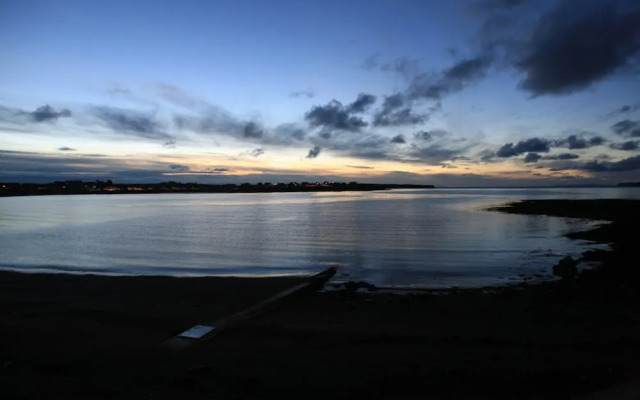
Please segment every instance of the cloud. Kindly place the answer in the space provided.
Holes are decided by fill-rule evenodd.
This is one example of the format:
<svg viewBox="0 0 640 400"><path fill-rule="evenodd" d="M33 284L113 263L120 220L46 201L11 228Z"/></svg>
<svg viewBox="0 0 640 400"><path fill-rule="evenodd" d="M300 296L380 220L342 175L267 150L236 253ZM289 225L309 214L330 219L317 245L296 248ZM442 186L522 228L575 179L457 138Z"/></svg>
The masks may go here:
<svg viewBox="0 0 640 400"><path fill-rule="evenodd" d="M198 97L179 87L168 84L160 83L155 86L156 91L160 97L170 103L187 109L192 111L201 112L205 111L213 107L213 106L206 101Z"/></svg>
<svg viewBox="0 0 640 400"><path fill-rule="evenodd" d="M352 131L358 131L359 129L368 125L364 120L359 117L350 115L350 111L343 106L340 102L334 100L323 106L315 106L310 111L305 114L305 120L313 127L323 127L329 129L334 129Z"/></svg>
<svg viewBox="0 0 640 400"><path fill-rule="evenodd" d="M76 151L76 149L68 147L64 146L66 147L61 147L57 149L60 151Z"/></svg>
<svg viewBox="0 0 640 400"><path fill-rule="evenodd" d="M376 169L373 167L369 166L351 165L346 165L346 167L358 169Z"/></svg>
<svg viewBox="0 0 640 400"><path fill-rule="evenodd" d="M640 102L630 105L626 105L622 106L619 108L612 111L608 114L609 117L622 114L631 113L640 110Z"/></svg>
<svg viewBox="0 0 640 400"><path fill-rule="evenodd" d="M624 136L640 137L640 121L634 121L626 119L627 120L622 120L615 123L611 127L614 133Z"/></svg>
<svg viewBox="0 0 640 400"><path fill-rule="evenodd" d="M39 182L52 182L57 180L80 179L87 181L98 179L102 180L111 179L117 182L159 182L167 178L163 175L168 171L172 171L171 164L163 162L126 158L110 157L103 155L72 154L64 153L48 154L6 151L0 150L0 181Z"/></svg>
<svg viewBox="0 0 640 400"><path fill-rule="evenodd" d="M634 141L628 141L621 143L613 143L609 146L613 149L625 151L634 151L639 149L640 147L640 140L636 140Z"/></svg>
<svg viewBox="0 0 640 400"><path fill-rule="evenodd" d="M254 138L258 136L255 125L247 127L251 123L239 120L220 107L211 106L196 116L178 114L173 117L175 126L179 129L183 129L206 135L215 134L227 135L235 137ZM244 134L246 128L248 135ZM255 133L254 137L251 133Z"/></svg>
<svg viewBox="0 0 640 400"><path fill-rule="evenodd" d="M367 56L363 62L362 67L363 69L368 70L372 70L376 69L380 66L379 57L379 53L375 53L368 56Z"/></svg>
<svg viewBox="0 0 640 400"><path fill-rule="evenodd" d="M617 172L634 171L640 169L640 155L627 158L616 162L602 161L594 161L586 163L578 168L580 169L592 172Z"/></svg>
<svg viewBox="0 0 640 400"><path fill-rule="evenodd" d="M422 147L414 144L411 144L408 160L397 160L400 161L419 163L425 163L431 165L440 165L444 161L450 160L465 150L466 149L460 149L448 148L441 144L434 144L426 147Z"/></svg>
<svg viewBox="0 0 640 400"><path fill-rule="evenodd" d="M613 1L595 0L582 2L577 7L574 1L560 1L557 6L539 19L527 44L521 50L523 54L514 65L526 75L521 84L522 88L535 96L564 94L583 89L615 72L637 55L640 48L640 8L636 0L619 0Z"/></svg>
<svg viewBox="0 0 640 400"><path fill-rule="evenodd" d="M396 144L402 144L406 143L406 140L404 136L405 135L399 134L392 138L390 142Z"/></svg>
<svg viewBox="0 0 640 400"><path fill-rule="evenodd" d="M415 132L413 135L416 140L420 140L427 141L432 139L432 135L431 132L425 131L417 131L419 132Z"/></svg>
<svg viewBox="0 0 640 400"><path fill-rule="evenodd" d="M297 98L302 97L311 98L315 97L316 93L314 89L312 88L308 88L303 90L297 91L290 93L290 97Z"/></svg>
<svg viewBox="0 0 640 400"><path fill-rule="evenodd" d="M547 156L543 158L546 160L569 160L578 159L580 156L576 154L570 153L560 153L562 154Z"/></svg>
<svg viewBox="0 0 640 400"><path fill-rule="evenodd" d="M162 131L162 127L160 123L156 121L153 115L137 111L101 106L92 108L92 114L108 127L118 132L126 133L130 133L140 137L154 139L170 139L170 136Z"/></svg>
<svg viewBox="0 0 640 400"><path fill-rule="evenodd" d="M305 139L306 134L305 130L295 124L289 123L285 124L281 124L277 126L273 130L274 136L273 141L278 144L288 144L294 142L299 142Z"/></svg>
<svg viewBox="0 0 640 400"><path fill-rule="evenodd" d="M413 113L411 106L411 102L406 99L404 95L400 93L393 94L395 95L386 96L380 109L373 115L373 126L393 126L410 125L422 123L427 119L427 115L418 115Z"/></svg>
<svg viewBox="0 0 640 400"><path fill-rule="evenodd" d="M423 141L427 141L431 140L435 138L443 138L451 135L452 134L444 130L434 129L436 130L424 131L418 131L413 134L414 139L416 140Z"/></svg>
<svg viewBox="0 0 640 400"><path fill-rule="evenodd" d="M258 157L264 154L266 152L261 148L257 148L249 152L249 155L253 157Z"/></svg>
<svg viewBox="0 0 640 400"><path fill-rule="evenodd" d="M176 142L173 140L169 140L169 141L164 142L162 146L166 148L176 148Z"/></svg>
<svg viewBox="0 0 640 400"><path fill-rule="evenodd" d="M525 156L524 161L526 163L534 163L540 160L543 156L537 153L530 152Z"/></svg>
<svg viewBox="0 0 640 400"><path fill-rule="evenodd" d="M571 135L564 139L559 139L554 142L554 146L562 147L566 147L570 149L584 149L603 144L606 140L600 136L596 136L589 139L576 135Z"/></svg>
<svg viewBox="0 0 640 400"><path fill-rule="evenodd" d="M382 112L375 114L373 124L375 126L392 126L413 125L422 123L426 121L426 116L414 114L411 108L407 107L397 111L386 113Z"/></svg>
<svg viewBox="0 0 640 400"><path fill-rule="evenodd" d="M492 62L491 53L483 51L480 55L461 60L442 70L434 72L419 72L419 66L417 61L404 57L397 60L393 63L381 65L380 69L384 71L394 71L405 77L409 83L405 89L391 95L385 96L381 107L373 114L372 126L395 126L420 124L426 122L429 114L417 113L413 109L420 103L426 101L438 101L447 95L462 90L471 84L483 78L486 74ZM380 66L376 56L367 58L366 63L368 70Z"/></svg>
<svg viewBox="0 0 640 400"><path fill-rule="evenodd" d="M169 169L170 168L172 172L184 172L189 171L190 168L188 166L179 164L173 164L169 165Z"/></svg>
<svg viewBox="0 0 640 400"><path fill-rule="evenodd" d="M380 65L380 70L387 72L394 72L400 75L406 79L410 79L418 74L420 71L419 61L408 57L402 57L392 62Z"/></svg>
<svg viewBox="0 0 640 400"><path fill-rule="evenodd" d="M518 142L514 147L513 143L508 143L502 146L494 155L501 158L506 158L516 156L528 152L548 152L550 149L550 143L548 140L540 138L533 138L525 140Z"/></svg>
<svg viewBox="0 0 640 400"><path fill-rule="evenodd" d="M311 149L310 149L306 158L311 159L317 158L321 151L321 149L319 146L315 146Z"/></svg>
<svg viewBox="0 0 640 400"><path fill-rule="evenodd" d="M252 122L248 122L245 126L243 132L244 137L249 138L262 138L264 133L264 130L259 127L256 123Z"/></svg>
<svg viewBox="0 0 640 400"><path fill-rule="evenodd" d="M438 73L424 73L417 76L413 79L406 92L409 99L415 100L419 99L438 100L451 93L460 91L469 85L483 78L491 64L491 60L488 53L479 56L462 60Z"/></svg>
<svg viewBox="0 0 640 400"><path fill-rule="evenodd" d="M172 104L186 109L193 112L188 114L178 113L173 116L174 125L179 129L189 130L193 132L208 135L225 135L255 141L264 139L267 133L265 129L256 122L252 121L248 121L237 118L223 108L212 104L176 86L164 84L158 84L156 89L160 97Z"/></svg>
<svg viewBox="0 0 640 400"><path fill-rule="evenodd" d="M23 124L33 122L41 123L44 122L55 122L58 118L69 117L72 115L71 111L67 109L62 109L57 111L52 107L47 104L39 107L37 109L31 112L15 108L0 106L0 121L4 121L16 124Z"/></svg>
<svg viewBox="0 0 640 400"><path fill-rule="evenodd" d="M63 109L58 112L52 107L49 104L39 107L33 112L29 113L32 119L37 122L54 121L61 117L71 117L71 111L67 109Z"/></svg>
<svg viewBox="0 0 640 400"><path fill-rule="evenodd" d="M362 113L376 101L376 96L369 94L364 93L360 93L357 98L354 102L347 106L346 111L348 113Z"/></svg>

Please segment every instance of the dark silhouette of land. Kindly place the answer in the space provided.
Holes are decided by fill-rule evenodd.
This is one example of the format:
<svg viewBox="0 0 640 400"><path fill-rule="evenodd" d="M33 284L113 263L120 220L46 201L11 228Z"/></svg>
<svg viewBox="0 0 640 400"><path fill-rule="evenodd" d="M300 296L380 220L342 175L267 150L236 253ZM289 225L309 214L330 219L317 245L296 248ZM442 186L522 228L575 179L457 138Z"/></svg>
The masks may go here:
<svg viewBox="0 0 640 400"><path fill-rule="evenodd" d="M249 183L213 185L209 184L172 182L132 184L118 184L111 181L95 181L85 182L78 180L62 181L44 184L22 183L0 183L0 196L56 195L75 194L129 194L152 193L260 193L283 192L364 191L400 189L421 189L434 188L433 185L387 184L380 184L349 182L318 182L262 183L253 184Z"/></svg>
<svg viewBox="0 0 640 400"><path fill-rule="evenodd" d="M276 308L230 328L208 342L180 354L162 352L159 344L199 322L218 320L301 282L296 278L186 278L24 274L0 271L0 391L8 398L84 398L297 399L301 398L442 399L506 398L511 399L629 399L640 390L640 273L637 250L637 229L640 201L615 200L573 201L524 201L498 209L503 212L551 215L612 221L592 230L571 236L612 242L612 251L587 251L579 261L600 261L599 268L575 269L555 281L478 289L384 293L366 285L350 284L341 289L289 299ZM611 389L598 397L582 397Z"/></svg>
<svg viewBox="0 0 640 400"><path fill-rule="evenodd" d="M640 182L623 182L616 185L619 187L640 187Z"/></svg>

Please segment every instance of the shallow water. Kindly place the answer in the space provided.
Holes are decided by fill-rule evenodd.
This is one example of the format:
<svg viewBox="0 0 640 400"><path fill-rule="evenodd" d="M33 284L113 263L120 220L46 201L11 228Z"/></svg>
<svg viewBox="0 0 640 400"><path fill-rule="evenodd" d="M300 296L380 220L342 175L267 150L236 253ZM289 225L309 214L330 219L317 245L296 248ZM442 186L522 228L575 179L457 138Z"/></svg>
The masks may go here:
<svg viewBox="0 0 640 400"><path fill-rule="evenodd" d="M520 199L543 198L640 198L640 190L633 188L554 189L444 189L325 193L85 195L0 198L0 269L28 271L189 276L220 275L288 275L315 272L333 264L340 267L339 279L359 279L383 286L418 286L422 287L473 286L511 282L523 274L547 273L558 259L568 254L577 255L586 249L586 242L565 239L562 234L592 226L592 222L551 217L511 215L482 211L486 207Z"/></svg>

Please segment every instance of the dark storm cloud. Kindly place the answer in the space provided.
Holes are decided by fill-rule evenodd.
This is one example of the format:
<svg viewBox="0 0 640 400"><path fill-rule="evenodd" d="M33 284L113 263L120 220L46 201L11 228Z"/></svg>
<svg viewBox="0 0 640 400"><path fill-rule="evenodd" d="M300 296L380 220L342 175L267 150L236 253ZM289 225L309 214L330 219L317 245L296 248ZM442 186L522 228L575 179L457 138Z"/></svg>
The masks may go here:
<svg viewBox="0 0 640 400"><path fill-rule="evenodd" d="M594 0L580 2L579 6L573 1L560 1L557 7L541 17L534 28L532 35L523 49L523 55L516 63L516 67L525 74L521 87L535 96L561 94L583 89L615 72L637 55L640 48L640 4L635 0L618 0L614 1Z"/></svg>
<svg viewBox="0 0 640 400"><path fill-rule="evenodd" d="M310 149L306 157L306 158L311 159L317 158L321 151L321 149L319 146L315 146L311 149Z"/></svg>
<svg viewBox="0 0 640 400"><path fill-rule="evenodd" d="M390 142L396 144L402 144L406 143L406 140L404 136L405 135L399 134L392 138Z"/></svg>
<svg viewBox="0 0 640 400"><path fill-rule="evenodd" d="M357 98L354 102L347 106L346 111L348 113L362 113L368 109L371 105L375 103L376 99L376 96L369 94L364 93L360 93Z"/></svg>
<svg viewBox="0 0 640 400"><path fill-rule="evenodd" d="M313 127L321 127L329 129L334 129L352 131L358 131L359 129L368 125L362 118L356 116L350 115L349 110L344 107L340 102L334 100L323 106L315 106L310 111L305 114L305 120Z"/></svg>
<svg viewBox="0 0 640 400"><path fill-rule="evenodd" d="M578 167L580 169L592 172L617 172L634 171L640 169L640 155L627 158L616 162L602 161L594 161L586 163Z"/></svg>
<svg viewBox="0 0 640 400"><path fill-rule="evenodd" d="M613 143L609 146L613 149L625 151L634 151L639 149L640 147L640 143L639 139L634 141L628 141L621 143Z"/></svg>
<svg viewBox="0 0 640 400"><path fill-rule="evenodd" d="M64 146L66 147L61 147L57 149L60 151L76 151L76 149L68 147Z"/></svg>
<svg viewBox="0 0 640 400"><path fill-rule="evenodd" d="M601 136L596 136L589 139L589 144L592 146L598 146L604 144L606 141L606 139Z"/></svg>
<svg viewBox="0 0 640 400"><path fill-rule="evenodd" d="M93 115L99 119L103 124L117 132L130 133L136 136L153 139L167 139L171 137L163 132L161 124L157 121L153 115L137 111L101 106L92 108Z"/></svg>
<svg viewBox="0 0 640 400"><path fill-rule="evenodd" d="M627 120L622 120L615 123L611 127L614 133L624 136L640 137L640 121L634 121L626 119Z"/></svg>
<svg viewBox="0 0 640 400"><path fill-rule="evenodd" d="M502 158L506 158L516 156L528 152L548 152L550 149L550 143L548 140L541 138L533 138L525 140L519 142L515 145L512 143L508 143L502 146L495 154L498 157Z"/></svg>
<svg viewBox="0 0 640 400"><path fill-rule="evenodd" d="M524 159L524 162L527 163L534 163L540 160L543 156L537 153L534 153L530 152L532 153L527 153L527 154Z"/></svg>
<svg viewBox="0 0 640 400"><path fill-rule="evenodd" d="M290 93L290 97L297 98L302 97L311 98L315 97L316 93L314 89L310 88L308 88L303 90L297 91Z"/></svg>
<svg viewBox="0 0 640 400"><path fill-rule="evenodd" d="M262 138L264 133L264 130L259 127L256 123L252 122L248 122L245 126L243 132L244 137L247 138Z"/></svg>

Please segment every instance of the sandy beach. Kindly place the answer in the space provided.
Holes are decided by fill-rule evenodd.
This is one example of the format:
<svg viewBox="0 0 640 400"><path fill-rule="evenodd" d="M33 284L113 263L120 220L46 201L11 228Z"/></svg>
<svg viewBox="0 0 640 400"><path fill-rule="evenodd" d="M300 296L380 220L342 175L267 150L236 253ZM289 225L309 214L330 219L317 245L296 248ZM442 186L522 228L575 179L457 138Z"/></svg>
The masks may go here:
<svg viewBox="0 0 640 400"><path fill-rule="evenodd" d="M609 238L617 238L614 252L591 252L588 257L605 262L601 269L587 271L561 281L511 287L402 294L338 291L297 296L225 331L207 343L178 354L164 352L158 344L196 324L210 322L243 309L300 282L302 278L211 278L111 277L84 275L49 275L0 272L0 388L4 398L210 398L444 398L577 398L640 378L640 292L627 232L638 214L638 203L614 204L603 201L592 206L596 209L616 207L617 215L604 216L588 211L575 217L615 220L605 229ZM549 203L534 213L561 215L559 203Z"/></svg>

